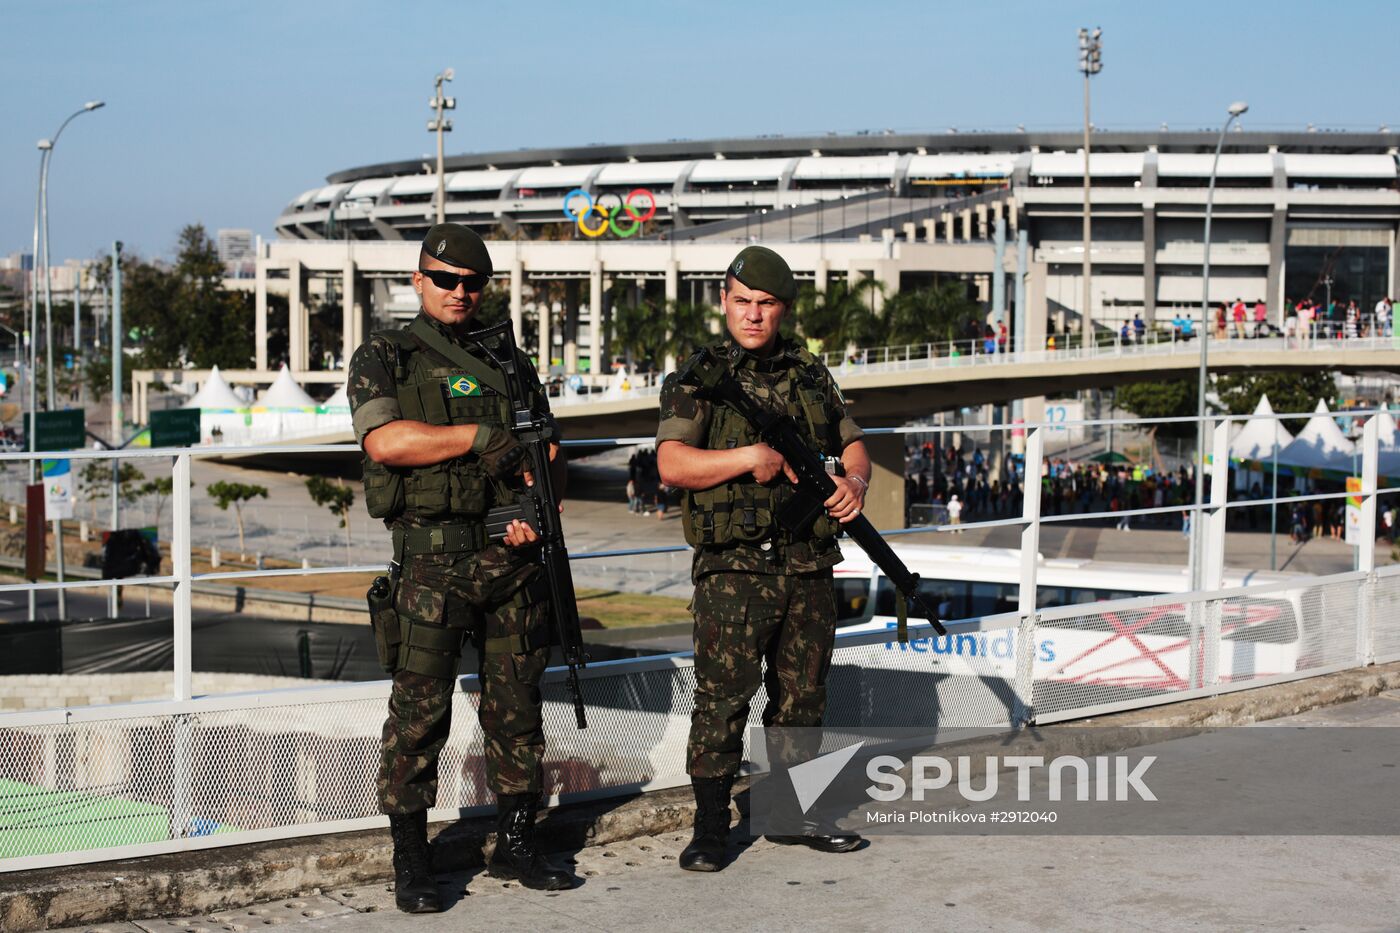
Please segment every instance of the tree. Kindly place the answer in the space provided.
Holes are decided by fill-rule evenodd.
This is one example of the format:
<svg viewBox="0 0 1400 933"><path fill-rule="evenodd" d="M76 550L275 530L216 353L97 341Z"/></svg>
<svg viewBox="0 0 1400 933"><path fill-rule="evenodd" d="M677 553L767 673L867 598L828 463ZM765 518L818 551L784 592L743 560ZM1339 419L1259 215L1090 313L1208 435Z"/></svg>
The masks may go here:
<svg viewBox="0 0 1400 933"><path fill-rule="evenodd" d="M1333 401L1336 391L1335 378L1331 372L1244 372L1217 376L1215 382L1219 397L1232 414L1251 414L1257 406L1261 397L1267 395L1274 412L1312 412L1319 401ZM1300 430L1304 421L1291 420L1286 426L1293 431Z"/></svg>
<svg viewBox="0 0 1400 933"><path fill-rule="evenodd" d="M155 527L160 528L161 514L166 502L173 492L173 477L163 477L143 483L136 491L140 497L156 496L155 517Z"/></svg>
<svg viewBox="0 0 1400 933"><path fill-rule="evenodd" d="M343 479L333 483L322 476L311 476L306 481L306 486L311 497L317 505L327 507L332 514L339 518L339 527L346 529L347 552L350 545L351 534L348 516L355 500L355 495L352 489L344 485Z"/></svg>
<svg viewBox="0 0 1400 933"><path fill-rule="evenodd" d="M946 281L926 287L898 293L887 300L882 313L882 340L889 345L901 345L944 342L959 339L966 331L967 321L979 318L979 305L968 297L965 283L958 281Z"/></svg>
<svg viewBox="0 0 1400 933"><path fill-rule="evenodd" d="M84 498L89 501L99 501L110 497L112 482L112 470L110 461L100 460L88 460L80 473ZM133 505L147 493L137 484L145 478L143 473L132 464L122 462L117 473L119 502L124 505Z"/></svg>
<svg viewBox="0 0 1400 933"><path fill-rule="evenodd" d="M123 297L123 321L129 332L122 337L128 347L136 347L135 362L137 368L221 367L240 368L250 365L254 355L254 311L252 294L223 289L223 265L218 259L216 245L200 224L186 226L180 233L176 260L173 267L157 261L146 261L133 252L122 255ZM110 263L95 263L93 271L99 287L110 286Z"/></svg>
<svg viewBox="0 0 1400 933"><path fill-rule="evenodd" d="M269 496L267 488L260 485L219 481L206 486L208 493L220 510L227 511L231 503L235 508L239 538L240 554L246 560L246 550L244 540L244 525L242 513L242 503L257 497L265 499Z"/></svg>
<svg viewBox="0 0 1400 933"><path fill-rule="evenodd" d="M200 224L186 226L180 233L179 251L173 273L173 313L186 324L185 345L187 359L197 367L208 368L217 365L226 368L240 368L250 365L254 356L254 318L253 297L250 293L229 291L222 287L224 268L218 257L217 246Z"/></svg>
<svg viewBox="0 0 1400 933"><path fill-rule="evenodd" d="M796 331L805 339L818 341L824 350L840 349L877 343L882 334L881 322L873 310L876 295L883 294L884 286L878 280L866 277L850 282L833 282L824 293L811 287L804 287L797 297L794 307Z"/></svg>
<svg viewBox="0 0 1400 933"><path fill-rule="evenodd" d="M691 355L697 348L712 343L715 338L710 325L718 317L715 308L709 305L674 301L663 305L659 315L665 326L664 339L660 348L663 355L669 355L678 360L683 360Z"/></svg>
<svg viewBox="0 0 1400 933"><path fill-rule="evenodd" d="M1197 414L1197 381L1193 379L1179 379L1160 382L1133 383L1115 389L1115 405L1143 419L1193 417ZM1195 438L1197 429L1193 422L1174 422L1165 424L1151 424L1148 429L1154 467L1159 464L1157 437Z"/></svg>
<svg viewBox="0 0 1400 933"><path fill-rule="evenodd" d="M93 402L100 402L111 394L112 370L111 359L105 352L101 353L89 352L83 357L82 378Z"/></svg>
<svg viewBox="0 0 1400 933"><path fill-rule="evenodd" d="M510 318L510 298L508 290L492 282L486 286L480 304L470 324L471 329L485 329Z"/></svg>
<svg viewBox="0 0 1400 933"><path fill-rule="evenodd" d="M663 353L667 342L667 317L663 309L654 302L645 299L637 303L614 303L608 324L608 340L613 353L621 353L630 368L634 369L638 363L654 358Z"/></svg>

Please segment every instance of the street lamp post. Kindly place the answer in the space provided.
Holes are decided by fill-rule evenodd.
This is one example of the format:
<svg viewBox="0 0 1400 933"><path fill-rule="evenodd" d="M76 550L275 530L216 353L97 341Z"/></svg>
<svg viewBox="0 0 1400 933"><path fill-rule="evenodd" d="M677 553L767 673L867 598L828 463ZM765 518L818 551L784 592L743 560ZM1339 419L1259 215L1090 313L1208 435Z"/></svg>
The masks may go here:
<svg viewBox="0 0 1400 933"><path fill-rule="evenodd" d="M51 285L49 270L50 261L48 212L47 199L47 181L49 165L54 148L65 127L76 117L104 106L104 101L95 100L85 103L83 107L66 118L52 138L39 141L38 148L44 152L41 158L40 189L41 220L43 232L46 368L46 392L48 409L53 410L56 406L54 386Z"/></svg>
<svg viewBox="0 0 1400 933"><path fill-rule="evenodd" d="M1205 397L1207 389L1208 359L1208 332L1207 321L1210 303L1209 292L1211 229L1214 193L1220 156L1226 134L1231 124L1247 111L1248 105L1243 101L1230 104L1227 118L1220 132L1209 178L1205 212L1203 240L1203 284L1200 335L1200 354L1198 370L1197 449L1195 476L1195 501L1198 507L1204 501L1204 458L1206 441L1205 422ZM1191 590L1200 590L1203 565L1202 545L1205 541L1199 511L1191 518L1190 563Z"/></svg>
<svg viewBox="0 0 1400 933"><path fill-rule="evenodd" d="M436 223L443 223L445 219L444 139L444 133L452 130L452 122L444 117L444 111L455 109L455 98L443 96L443 83L451 82L455 76L454 68L447 68L435 77L435 96L430 102L430 106L435 112L435 119L428 121L428 130L436 134L437 157L436 162L437 183L436 196Z"/></svg>
<svg viewBox="0 0 1400 933"><path fill-rule="evenodd" d="M92 100L66 118L51 138L40 140L37 145L41 152L39 203L36 220L35 268L37 272L38 227L42 225L45 320L46 397L48 411L56 410L54 379L52 304L49 265L51 261L47 201L47 180L50 161L54 148L64 129L76 117L104 106L104 101ZM53 522L56 562L59 582L64 582L64 561L61 519L55 518ZM36 423L35 390L31 387L31 453L35 448L34 427ZM63 622L66 618L66 592L60 588L57 597L58 619ZM31 483L35 467L31 459Z"/></svg>
<svg viewBox="0 0 1400 933"><path fill-rule="evenodd" d="M1083 345L1088 347L1093 337L1091 294L1091 184L1090 163L1091 141L1090 104L1090 77L1101 70L1101 40L1102 30L1081 28L1078 33L1079 47L1079 68L1084 76L1083 208L1082 229L1082 256L1083 302L1082 317Z"/></svg>

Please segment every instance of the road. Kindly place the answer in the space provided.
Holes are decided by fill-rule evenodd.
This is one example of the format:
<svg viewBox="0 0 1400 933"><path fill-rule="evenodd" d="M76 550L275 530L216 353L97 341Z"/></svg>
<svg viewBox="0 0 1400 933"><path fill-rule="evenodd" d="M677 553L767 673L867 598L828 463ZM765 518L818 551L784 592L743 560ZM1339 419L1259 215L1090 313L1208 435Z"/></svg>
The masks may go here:
<svg viewBox="0 0 1400 933"><path fill-rule="evenodd" d="M306 896L194 917L101 926L112 933L196 929L238 930L289 924L306 933L355 933L408 928L425 933L466 929L611 930L880 930L935 929L1019 931L1230 931L1265 928L1316 931L1393 930L1400 924L1400 896L1394 883L1394 866L1400 858L1400 838L1383 836L878 836L866 848L840 856L782 847L739 831L732 862L722 873L707 875L678 871L675 860L687 837L682 834L637 839L556 856L570 863L581 882L574 890L542 894L467 871L438 878L451 907L443 914L406 918L395 911L387 884L314 891ZM1400 693L1392 693L1270 722L1259 729L1282 725L1400 727ZM1199 742L1193 753L1205 756L1209 743L1199 736L1170 744Z"/></svg>

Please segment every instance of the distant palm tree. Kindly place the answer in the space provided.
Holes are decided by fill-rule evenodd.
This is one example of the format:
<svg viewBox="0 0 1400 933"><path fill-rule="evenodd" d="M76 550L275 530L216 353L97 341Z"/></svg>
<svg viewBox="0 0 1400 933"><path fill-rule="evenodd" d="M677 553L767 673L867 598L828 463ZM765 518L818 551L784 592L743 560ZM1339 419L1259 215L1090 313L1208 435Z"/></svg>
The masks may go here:
<svg viewBox="0 0 1400 933"><path fill-rule="evenodd" d="M881 321L873 309L884 292L884 284L873 278L861 278L851 282L834 282L823 292L810 287L804 288L795 302L797 330L804 339L818 341L824 351L879 343L883 335Z"/></svg>
<svg viewBox="0 0 1400 933"><path fill-rule="evenodd" d="M964 335L968 321L978 316L978 304L967 297L966 286L962 281L946 281L926 287L902 292L888 299L883 309L883 338L891 345L934 343L958 339Z"/></svg>
<svg viewBox="0 0 1400 933"><path fill-rule="evenodd" d="M609 342L613 352L622 354L629 369L635 371L636 363L655 357L662 348L665 340L665 318L655 303L644 299L638 303L614 303L608 325Z"/></svg>
<svg viewBox="0 0 1400 933"><path fill-rule="evenodd" d="M666 328L665 337L661 344L662 353L677 360L684 360L698 348L713 343L717 339L710 325L719 321L719 314L715 307L710 305L673 301L665 304L661 309L661 318Z"/></svg>

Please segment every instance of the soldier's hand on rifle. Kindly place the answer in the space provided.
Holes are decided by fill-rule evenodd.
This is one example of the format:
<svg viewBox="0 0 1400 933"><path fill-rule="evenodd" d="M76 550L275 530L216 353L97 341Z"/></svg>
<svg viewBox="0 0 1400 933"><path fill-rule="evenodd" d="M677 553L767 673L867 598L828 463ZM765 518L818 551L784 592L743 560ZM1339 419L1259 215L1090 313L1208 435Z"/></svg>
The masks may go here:
<svg viewBox="0 0 1400 933"><path fill-rule="evenodd" d="M858 475L848 477L832 477L837 490L824 504L830 516L843 523L848 522L859 515L863 506L867 488L865 483Z"/></svg>
<svg viewBox="0 0 1400 933"><path fill-rule="evenodd" d="M749 447L752 462L750 471L757 483L766 484L774 480L781 472L795 485L798 481L798 477L782 455L765 443L759 442Z"/></svg>
<svg viewBox="0 0 1400 933"><path fill-rule="evenodd" d="M551 442L549 445L549 458L552 464L555 461L561 447L556 443ZM523 476L527 486L532 486L534 483L533 473L528 469L523 471ZM562 502L559 507L559 511L562 513L563 507Z"/></svg>
<svg viewBox="0 0 1400 933"><path fill-rule="evenodd" d="M526 458L526 450L506 429L494 428L490 431L487 442L478 449L474 449L487 471L495 478L502 479L510 475L521 472L520 468Z"/></svg>
<svg viewBox="0 0 1400 933"><path fill-rule="evenodd" d="M508 547L523 547L538 542L539 537L531 526L522 520L516 519L510 524L503 540Z"/></svg>

